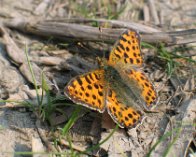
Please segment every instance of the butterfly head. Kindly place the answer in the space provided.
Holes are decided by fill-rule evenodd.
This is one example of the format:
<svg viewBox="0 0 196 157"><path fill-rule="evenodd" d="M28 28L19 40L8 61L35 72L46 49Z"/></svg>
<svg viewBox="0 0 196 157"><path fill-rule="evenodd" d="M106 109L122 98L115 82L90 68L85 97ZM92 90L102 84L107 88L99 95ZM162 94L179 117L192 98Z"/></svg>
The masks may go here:
<svg viewBox="0 0 196 157"><path fill-rule="evenodd" d="M98 64L101 69L105 69L107 67L108 63L107 64L108 61L104 58L97 57L96 59L97 59Z"/></svg>

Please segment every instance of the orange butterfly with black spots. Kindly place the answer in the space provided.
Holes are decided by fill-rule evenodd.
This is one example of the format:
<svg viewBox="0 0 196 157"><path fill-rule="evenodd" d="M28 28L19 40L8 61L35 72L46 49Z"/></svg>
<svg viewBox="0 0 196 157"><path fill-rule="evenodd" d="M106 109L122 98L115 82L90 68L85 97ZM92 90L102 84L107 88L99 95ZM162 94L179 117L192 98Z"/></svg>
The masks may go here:
<svg viewBox="0 0 196 157"><path fill-rule="evenodd" d="M126 127L128 128L136 126L142 119L143 115L143 110L139 104L142 104L146 109L150 109L151 107L156 105L157 99L157 94L153 85L144 73L142 72L143 62L140 49L140 36L136 31L132 30L127 30L122 34L110 53L108 61L103 59L103 65L98 69L76 77L71 80L67 85L64 90L65 95L69 97L72 101L76 103L87 107L91 109L96 110L102 113L106 110L114 121L122 128Z"/></svg>

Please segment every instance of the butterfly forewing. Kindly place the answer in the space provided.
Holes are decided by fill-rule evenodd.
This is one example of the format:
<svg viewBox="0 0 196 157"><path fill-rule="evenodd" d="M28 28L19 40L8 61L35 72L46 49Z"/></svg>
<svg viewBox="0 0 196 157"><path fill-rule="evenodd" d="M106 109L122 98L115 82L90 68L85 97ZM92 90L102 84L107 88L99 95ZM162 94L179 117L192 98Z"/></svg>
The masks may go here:
<svg viewBox="0 0 196 157"><path fill-rule="evenodd" d="M141 57L140 44L140 39L139 35L136 31L130 30L128 30L124 32L116 43L110 54L108 64L110 65L114 65L118 63L119 62L124 65L125 64L130 64L140 66L142 66L143 62L142 55Z"/></svg>
<svg viewBox="0 0 196 157"><path fill-rule="evenodd" d="M83 75L80 75L72 79L67 85L64 90L65 95L66 95L72 100L76 103L90 108L94 110L98 110L100 112L104 112L105 108L105 104L104 95L105 95L104 88L104 70L97 70L93 71Z"/></svg>

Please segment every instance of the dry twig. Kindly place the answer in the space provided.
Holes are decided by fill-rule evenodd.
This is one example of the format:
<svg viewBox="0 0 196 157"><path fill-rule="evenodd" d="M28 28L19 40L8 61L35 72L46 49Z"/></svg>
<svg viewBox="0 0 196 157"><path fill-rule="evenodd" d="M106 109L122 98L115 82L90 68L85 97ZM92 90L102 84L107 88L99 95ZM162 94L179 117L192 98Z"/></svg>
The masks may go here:
<svg viewBox="0 0 196 157"><path fill-rule="evenodd" d="M152 27L150 32L150 28L144 25L128 22L103 20L75 19L62 19L60 20L48 20L32 24L26 21L20 21L16 22L12 21L5 24L9 27L17 29L24 32L33 34L49 38L51 36L58 39L69 41L69 42L74 41L80 41L109 42L107 43L115 42L119 36L125 29L130 28L138 30L138 31L143 30L141 32L142 40L146 42L153 43L165 43L166 45L170 45L185 44L189 43L196 42L196 29L184 30L185 31L162 32L156 32ZM111 24L119 25L122 28L113 29L115 28L102 28L102 32L96 27L72 23L70 22L80 22L86 23L95 22L99 23L103 22L107 22Z"/></svg>
<svg viewBox="0 0 196 157"><path fill-rule="evenodd" d="M154 2L154 0L148 0L149 8L151 9L149 9L151 12L152 17L156 25L160 24L158 16Z"/></svg>

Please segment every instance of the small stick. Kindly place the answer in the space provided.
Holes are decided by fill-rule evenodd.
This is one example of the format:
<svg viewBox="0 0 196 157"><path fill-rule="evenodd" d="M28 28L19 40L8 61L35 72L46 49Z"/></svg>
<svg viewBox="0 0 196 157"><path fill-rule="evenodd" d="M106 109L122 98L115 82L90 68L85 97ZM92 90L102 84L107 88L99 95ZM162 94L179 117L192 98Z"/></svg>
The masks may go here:
<svg viewBox="0 0 196 157"><path fill-rule="evenodd" d="M164 18L163 14L164 12L162 8L160 11L160 25L164 25L165 21L164 23Z"/></svg>
<svg viewBox="0 0 196 157"><path fill-rule="evenodd" d="M154 2L154 0L148 0L149 7L151 12L152 18L157 26L158 25L160 24L158 16Z"/></svg>
<svg viewBox="0 0 196 157"><path fill-rule="evenodd" d="M149 7L146 5L144 5L143 10L144 15L144 19L145 23L148 23L150 20L150 16Z"/></svg>
<svg viewBox="0 0 196 157"><path fill-rule="evenodd" d="M50 143L47 139L41 128L42 128L41 123L42 122L38 119L37 119L35 124L36 126L36 128L38 132L39 136L44 143L47 148L48 151L51 152L57 152L57 151Z"/></svg>

